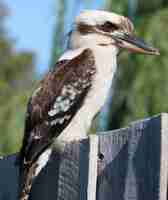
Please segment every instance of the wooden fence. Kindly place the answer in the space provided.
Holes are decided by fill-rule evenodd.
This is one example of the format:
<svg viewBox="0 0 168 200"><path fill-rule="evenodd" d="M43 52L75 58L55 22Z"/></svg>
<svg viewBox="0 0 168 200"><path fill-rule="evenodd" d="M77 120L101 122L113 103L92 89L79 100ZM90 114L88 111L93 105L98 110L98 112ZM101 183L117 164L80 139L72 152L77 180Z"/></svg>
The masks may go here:
<svg viewBox="0 0 168 200"><path fill-rule="evenodd" d="M97 136L93 136L85 140L67 145L63 154L60 155L54 151L47 165L41 172L34 182L30 198L32 200L103 200L167 200L168 164L168 114L163 114L158 116L140 121L131 123L129 127L100 134ZM15 155L11 155L0 160L0 200L17 200L18 175L18 170L14 165Z"/></svg>

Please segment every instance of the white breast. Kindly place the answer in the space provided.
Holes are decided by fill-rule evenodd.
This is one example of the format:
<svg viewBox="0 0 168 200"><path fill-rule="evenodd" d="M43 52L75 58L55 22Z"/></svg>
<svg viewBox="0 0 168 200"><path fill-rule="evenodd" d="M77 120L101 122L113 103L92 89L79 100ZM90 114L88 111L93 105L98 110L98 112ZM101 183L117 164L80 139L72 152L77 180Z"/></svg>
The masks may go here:
<svg viewBox="0 0 168 200"><path fill-rule="evenodd" d="M116 49L110 48L104 49L100 48L97 48L93 49L93 52L95 57L96 65L96 69L97 71L94 78L91 90L89 92L85 100L83 105L80 109L67 127L60 135L56 140L56 144L61 143L61 141L68 142L74 140L76 140L87 137L87 134L91 124L92 120L94 117L104 104L108 95L111 85L114 73L115 73L116 69ZM71 55L78 55L84 49L80 49L80 50L73 52L69 52L65 54L64 55L61 59L65 59Z"/></svg>
<svg viewBox="0 0 168 200"><path fill-rule="evenodd" d="M106 100L110 90L112 82L113 77L116 70L116 56L112 56L116 54L114 54L113 49L108 50L108 49L105 51L101 51L98 49L97 48L94 52L96 63L97 72L95 75L92 88L88 94L88 95L85 101L85 106L82 108L83 112L86 112L87 119L88 121L86 122L87 126L85 127L89 128L90 126L90 124L93 118L100 110L104 104Z"/></svg>

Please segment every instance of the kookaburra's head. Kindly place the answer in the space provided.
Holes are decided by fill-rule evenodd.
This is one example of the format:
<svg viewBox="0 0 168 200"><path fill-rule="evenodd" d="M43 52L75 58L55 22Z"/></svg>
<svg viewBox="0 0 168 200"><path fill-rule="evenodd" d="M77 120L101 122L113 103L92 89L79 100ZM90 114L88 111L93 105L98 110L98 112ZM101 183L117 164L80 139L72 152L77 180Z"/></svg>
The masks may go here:
<svg viewBox="0 0 168 200"><path fill-rule="evenodd" d="M134 35L133 30L134 32L134 27L131 21L127 18L123 16L117 15L117 14L104 11L96 10L85 10L77 17L76 17L74 30L72 32L69 43L70 48L74 49L78 48L102 46L100 47L110 47L118 49L123 48L127 49L133 52L137 52L141 53L158 55L159 54L158 50L146 44L143 40L139 39Z"/></svg>

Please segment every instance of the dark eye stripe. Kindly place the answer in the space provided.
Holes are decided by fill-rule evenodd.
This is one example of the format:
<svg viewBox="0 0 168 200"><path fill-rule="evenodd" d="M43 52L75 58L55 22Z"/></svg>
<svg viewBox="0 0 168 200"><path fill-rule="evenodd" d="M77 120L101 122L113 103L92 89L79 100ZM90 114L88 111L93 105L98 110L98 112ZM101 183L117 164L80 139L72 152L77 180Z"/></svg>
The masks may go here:
<svg viewBox="0 0 168 200"><path fill-rule="evenodd" d="M78 30L80 33L85 35L86 34L94 32L93 31L93 27L89 25L85 24L81 24L83 23L79 24L78 25Z"/></svg>
<svg viewBox="0 0 168 200"><path fill-rule="evenodd" d="M119 29L120 28L116 25L112 23L107 21L108 22L103 23L105 24L100 25L99 24L97 28L105 32L111 32Z"/></svg>

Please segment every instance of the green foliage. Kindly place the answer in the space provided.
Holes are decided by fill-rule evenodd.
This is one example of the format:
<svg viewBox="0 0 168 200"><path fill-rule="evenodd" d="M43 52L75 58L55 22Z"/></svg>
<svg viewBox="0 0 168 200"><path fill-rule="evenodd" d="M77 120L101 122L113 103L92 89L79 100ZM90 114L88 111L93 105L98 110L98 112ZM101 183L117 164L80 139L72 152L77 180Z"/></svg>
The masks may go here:
<svg viewBox="0 0 168 200"><path fill-rule="evenodd" d="M152 0L152 3L151 1L143 0L138 0L138 12L141 13L154 12L152 11L157 10L163 6L164 0Z"/></svg>
<svg viewBox="0 0 168 200"><path fill-rule="evenodd" d="M127 13L128 7L128 0L110 0L106 2L106 5L105 5L108 10L116 13L124 15L124 14L127 15L128 11Z"/></svg>
<svg viewBox="0 0 168 200"><path fill-rule="evenodd" d="M32 85L32 81L34 80L33 75L33 70L34 66L33 64L34 60L34 56L32 52L17 52L11 39L7 37L7 31L5 28L5 20L7 16L1 14L4 12L1 12L0 19L0 79L0 154L13 153L17 151L20 146L24 128L24 118L26 106L28 95L30 93L30 89ZM5 5L0 4L0 11L6 9Z"/></svg>
<svg viewBox="0 0 168 200"><path fill-rule="evenodd" d="M153 16L149 16L147 19L145 18L140 25L143 26L145 20L147 25L144 34L144 38L157 46L160 50L160 57L141 56L137 57L137 67L140 67L137 71L136 79L134 81L132 91L132 96L136 100L137 109L135 109L133 113L137 118L140 112L141 115L151 115L155 114L159 112L164 112L168 111L168 106L166 96L168 96L168 76L167 78L168 70L168 48L167 44L168 36L168 31L165 27L167 23L168 18L167 14L168 12L168 8L163 10L159 11ZM130 100L131 102L131 97Z"/></svg>

